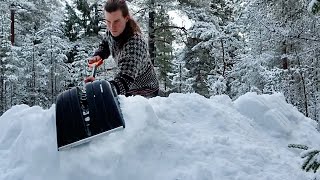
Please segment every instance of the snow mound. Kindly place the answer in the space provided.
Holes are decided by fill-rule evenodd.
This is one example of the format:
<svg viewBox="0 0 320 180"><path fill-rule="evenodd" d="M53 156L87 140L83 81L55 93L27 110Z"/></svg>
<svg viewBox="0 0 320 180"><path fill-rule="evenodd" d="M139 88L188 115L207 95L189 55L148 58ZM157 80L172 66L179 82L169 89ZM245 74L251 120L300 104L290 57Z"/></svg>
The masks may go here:
<svg viewBox="0 0 320 180"><path fill-rule="evenodd" d="M206 98L197 94L172 94L168 97L158 97L147 99L140 96L132 97L120 96L120 102L126 124L126 129L99 138L85 145L65 151L58 152L56 145L55 118L55 104L49 109L24 105L14 106L0 117L0 180L36 180L51 179L68 180L72 179L83 180L103 180L107 179L116 180L141 180L145 179L160 180L174 180L178 179L189 180L234 180L266 179L279 180L301 180L310 178L310 174L303 172L300 166L302 161L299 157L300 152L286 147L291 143L298 143L314 147L320 142L319 134L316 130L316 123L312 120L303 116L297 109L285 102L284 98L281 94L265 95L258 95L254 93L247 93L234 101L224 95Z"/></svg>

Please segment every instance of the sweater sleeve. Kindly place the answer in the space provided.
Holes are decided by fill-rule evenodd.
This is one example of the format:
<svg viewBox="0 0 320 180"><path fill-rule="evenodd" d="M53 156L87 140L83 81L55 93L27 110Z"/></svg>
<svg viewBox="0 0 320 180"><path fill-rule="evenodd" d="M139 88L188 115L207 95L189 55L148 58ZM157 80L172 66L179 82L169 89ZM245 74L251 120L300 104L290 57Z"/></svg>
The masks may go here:
<svg viewBox="0 0 320 180"><path fill-rule="evenodd" d="M147 51L147 46L143 39L139 37L132 37L123 47L122 52L118 60L118 64L119 72L111 83L116 87L118 95L119 94L121 94L126 95L128 92L131 86L134 82L142 65L142 63L143 59L142 59Z"/></svg>
<svg viewBox="0 0 320 180"><path fill-rule="evenodd" d="M93 56L97 56L98 55L103 59L105 59L109 57L110 55L110 50L108 41L105 39L103 39L101 43L100 42L99 47L95 52Z"/></svg>

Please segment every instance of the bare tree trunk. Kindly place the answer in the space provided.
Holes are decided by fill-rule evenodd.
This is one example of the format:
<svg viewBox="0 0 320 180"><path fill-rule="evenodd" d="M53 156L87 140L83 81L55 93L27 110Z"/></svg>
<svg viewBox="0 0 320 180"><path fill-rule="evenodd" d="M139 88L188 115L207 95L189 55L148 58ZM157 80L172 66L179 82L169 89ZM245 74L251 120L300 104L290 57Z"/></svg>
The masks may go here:
<svg viewBox="0 0 320 180"><path fill-rule="evenodd" d="M0 114L1 116L4 111L4 80L2 72L2 67L0 67L1 69L0 74L1 72L0 77Z"/></svg>
<svg viewBox="0 0 320 180"><path fill-rule="evenodd" d="M0 116L4 111L4 67L2 59L3 58L3 54L0 54Z"/></svg>
<svg viewBox="0 0 320 180"><path fill-rule="evenodd" d="M13 84L11 80L10 85L10 107L12 107L13 103L12 104L13 96Z"/></svg>
<svg viewBox="0 0 320 180"><path fill-rule="evenodd" d="M4 100L4 105L3 106L5 112L7 108L7 96L6 98L7 90L7 82L9 81L5 81L4 84L4 98L3 96Z"/></svg>
<svg viewBox="0 0 320 180"><path fill-rule="evenodd" d="M227 68L227 64L225 59L225 55L224 44L223 39L220 39L221 43L222 53L223 67L223 74L222 74L225 79L225 73Z"/></svg>
<svg viewBox="0 0 320 180"><path fill-rule="evenodd" d="M164 80L164 89L167 95L167 86L166 77Z"/></svg>
<svg viewBox="0 0 320 180"><path fill-rule="evenodd" d="M310 117L309 116L308 110L309 112L308 107L308 99L306 91L306 86L304 76L301 71L301 77L303 88L304 97L304 101L305 111L306 117Z"/></svg>
<svg viewBox="0 0 320 180"><path fill-rule="evenodd" d="M149 52L152 64L154 65L155 57L155 32L154 28L155 14L155 2L154 0L150 0L149 9Z"/></svg>
<svg viewBox="0 0 320 180"><path fill-rule="evenodd" d="M179 93L181 93L182 89L182 67L180 62L179 64L180 78L179 76L180 80L179 89Z"/></svg>
<svg viewBox="0 0 320 180"><path fill-rule="evenodd" d="M15 10L12 9L11 12L11 44L14 45L15 36L14 25L15 22L13 21L15 20L14 16L15 14Z"/></svg>
<svg viewBox="0 0 320 180"><path fill-rule="evenodd" d="M259 45L259 55L262 55L262 51L263 47L262 49L263 44L262 46L263 42L261 39L262 39L262 30L260 27L259 32L260 39L258 40L260 40Z"/></svg>
<svg viewBox="0 0 320 180"><path fill-rule="evenodd" d="M54 102L54 77L53 62L53 56L52 47L53 49L52 44L52 36L50 36L51 40L51 50L50 55L51 63L50 61L51 65L51 71L50 69L51 73L51 104L55 103Z"/></svg>
<svg viewBox="0 0 320 180"><path fill-rule="evenodd" d="M36 92L35 83L35 74L36 76L35 71L35 44L33 41L33 45L32 60L32 73L31 88L32 93L31 98L31 105L34 106L35 104L35 96Z"/></svg>
<svg viewBox="0 0 320 180"><path fill-rule="evenodd" d="M288 58L287 57L283 57L282 60L282 68L284 69L288 69ZM281 52L282 50L281 54L284 55L282 54L287 54L287 44L285 39L282 44L282 48Z"/></svg>
<svg viewBox="0 0 320 180"><path fill-rule="evenodd" d="M57 79L56 75L57 67L57 61L55 57L54 62L54 99L56 102L57 90ZM86 74L88 73L86 72L85 72ZM86 71L86 68L85 69Z"/></svg>
<svg viewBox="0 0 320 180"><path fill-rule="evenodd" d="M308 117L309 117L308 103L308 99L306 89L306 85L304 75L302 71L300 71L301 81L302 81L303 93L304 100L305 116ZM296 49L295 51L296 56L298 59L298 63L300 70L301 68L302 67L300 62L299 57L297 54Z"/></svg>

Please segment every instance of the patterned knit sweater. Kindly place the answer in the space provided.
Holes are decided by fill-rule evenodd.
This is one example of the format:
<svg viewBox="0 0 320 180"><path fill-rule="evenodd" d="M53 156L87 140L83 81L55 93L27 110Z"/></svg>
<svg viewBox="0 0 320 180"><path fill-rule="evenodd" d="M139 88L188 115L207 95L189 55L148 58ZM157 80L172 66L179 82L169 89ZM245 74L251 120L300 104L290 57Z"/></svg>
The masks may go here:
<svg viewBox="0 0 320 180"><path fill-rule="evenodd" d="M103 59L107 59L111 53L113 57L118 66L118 70L114 79L110 82L116 89L118 94L126 95L127 96L134 95L151 96L159 90L159 83L157 79L155 71L150 59L146 42L144 40L140 34L132 32L131 28L127 25L123 33L117 37L113 37L109 31L106 37L99 46L99 49L95 52L94 56L99 55Z"/></svg>

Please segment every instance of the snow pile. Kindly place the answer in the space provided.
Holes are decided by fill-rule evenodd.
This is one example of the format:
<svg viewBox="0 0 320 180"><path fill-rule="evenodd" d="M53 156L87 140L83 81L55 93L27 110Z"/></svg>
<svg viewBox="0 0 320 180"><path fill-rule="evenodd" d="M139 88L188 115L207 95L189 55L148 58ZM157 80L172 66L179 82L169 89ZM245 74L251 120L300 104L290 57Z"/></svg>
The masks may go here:
<svg viewBox="0 0 320 180"><path fill-rule="evenodd" d="M299 180L310 179L311 175L301 170L302 161L299 155L301 151L287 148L288 144L297 143L315 147L320 141L319 133L315 129L317 123L305 117L292 106L286 103L283 96L279 94L269 95L258 95L254 93L248 93L231 102L228 96L214 96L208 99L196 94L171 94L168 98L158 97L147 99L139 96L135 97L128 97L120 96L121 107L126 123L126 129L99 138L86 145L66 151L58 152L56 148L55 119L55 106L46 111L39 107L29 107L25 105L14 106L0 117L0 180L7 180L68 180L72 179L83 180L126 180L130 179L135 180L213 180L249 180L253 179L266 180Z"/></svg>

